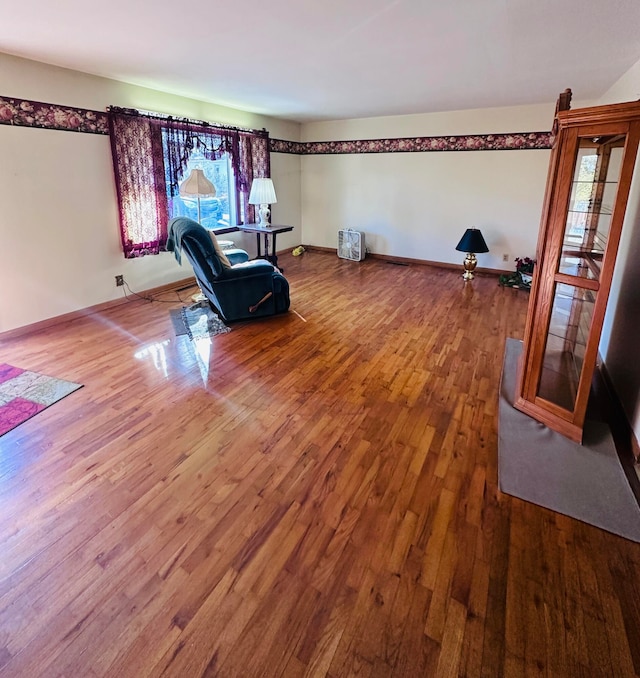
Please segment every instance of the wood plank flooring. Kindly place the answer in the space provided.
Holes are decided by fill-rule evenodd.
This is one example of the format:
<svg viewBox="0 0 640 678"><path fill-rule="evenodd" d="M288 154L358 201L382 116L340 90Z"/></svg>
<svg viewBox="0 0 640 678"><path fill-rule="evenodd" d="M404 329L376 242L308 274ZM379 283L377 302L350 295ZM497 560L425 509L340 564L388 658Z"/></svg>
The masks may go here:
<svg viewBox="0 0 640 678"><path fill-rule="evenodd" d="M465 287L456 271L367 260L359 264L311 251L299 258L281 258L292 287L292 312L282 317L234 325L231 332L197 344L174 334L168 311L181 305L174 293L160 295L167 303L138 301L0 344L1 361L85 384L82 389L0 438L0 677L242 677L595 676L629 677L640 675L640 545L500 493L497 487L497 394L506 336L522 337L528 296L481 275Z"/></svg>

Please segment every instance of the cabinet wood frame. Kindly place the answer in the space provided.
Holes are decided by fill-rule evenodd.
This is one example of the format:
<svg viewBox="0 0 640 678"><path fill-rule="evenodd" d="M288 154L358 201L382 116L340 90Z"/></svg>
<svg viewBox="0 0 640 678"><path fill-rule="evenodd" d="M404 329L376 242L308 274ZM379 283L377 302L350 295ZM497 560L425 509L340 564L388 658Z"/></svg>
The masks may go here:
<svg viewBox="0 0 640 678"><path fill-rule="evenodd" d="M556 431L577 442L582 442L584 423L602 328L640 139L640 101L572 110L557 110L554 128L556 135L551 155L536 254L536 259L524 336L523 351L519 362L515 401L515 407ZM625 135L622 163L606 246L599 267L598 280L558 272L563 243L580 138ZM568 284L574 288L589 289L596 296L580 374L576 387L573 410L565 408L539 395L546 345L555 293L556 284Z"/></svg>

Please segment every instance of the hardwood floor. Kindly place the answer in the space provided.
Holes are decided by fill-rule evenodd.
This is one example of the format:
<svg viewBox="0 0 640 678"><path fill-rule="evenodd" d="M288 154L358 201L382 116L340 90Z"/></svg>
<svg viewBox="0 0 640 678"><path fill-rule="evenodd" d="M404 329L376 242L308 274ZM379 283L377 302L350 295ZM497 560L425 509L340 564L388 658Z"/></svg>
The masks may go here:
<svg viewBox="0 0 640 678"><path fill-rule="evenodd" d="M505 337L522 337L527 294L498 286L494 277L479 277L465 288L457 271L368 260L360 264L309 251L301 257L281 259L292 290L292 312L282 317L234 325L232 331L196 346L185 337L175 337L167 310L181 305L173 293L161 295L174 304L138 301L1 344L1 361L85 384L80 390L0 438L0 676L130 677L423 676L637 676L640 671L640 545L500 493L497 488L497 404Z"/></svg>

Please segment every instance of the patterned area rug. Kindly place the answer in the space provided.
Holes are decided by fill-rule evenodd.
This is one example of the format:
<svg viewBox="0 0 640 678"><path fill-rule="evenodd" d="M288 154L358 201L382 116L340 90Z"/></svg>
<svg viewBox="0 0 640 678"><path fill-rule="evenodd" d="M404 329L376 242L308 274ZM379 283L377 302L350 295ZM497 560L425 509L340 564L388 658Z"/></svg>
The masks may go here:
<svg viewBox="0 0 640 678"><path fill-rule="evenodd" d="M66 396L83 386L82 385L44 375L6 364L0 362L0 437L4 434Z"/></svg>
<svg viewBox="0 0 640 678"><path fill-rule="evenodd" d="M194 304L188 307L170 310L170 314L176 335L188 335L190 339L195 340L213 336L232 331L225 324L210 308L207 301Z"/></svg>

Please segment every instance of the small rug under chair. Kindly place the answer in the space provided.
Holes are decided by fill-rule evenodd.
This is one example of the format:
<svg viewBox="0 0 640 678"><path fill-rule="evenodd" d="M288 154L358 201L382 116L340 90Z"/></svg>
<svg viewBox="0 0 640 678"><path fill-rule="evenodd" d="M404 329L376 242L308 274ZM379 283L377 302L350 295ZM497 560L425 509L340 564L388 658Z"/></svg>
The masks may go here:
<svg viewBox="0 0 640 678"><path fill-rule="evenodd" d="M9 365L0 362L0 437L19 425L78 389L82 388L82 385Z"/></svg>
<svg viewBox="0 0 640 678"><path fill-rule="evenodd" d="M231 331L229 327L221 320L217 314L212 311L207 301L203 301L178 309L170 309L170 315L176 336L187 335L191 340L196 340L221 334L226 333Z"/></svg>
<svg viewBox="0 0 640 678"><path fill-rule="evenodd" d="M585 421L583 444L575 443L514 408L518 356L522 353L522 342L515 339L507 339L499 399L499 457L498 464L499 486L501 491L603 529L636 542L640 542L640 509L620 462L609 427L605 422L589 418Z"/></svg>

